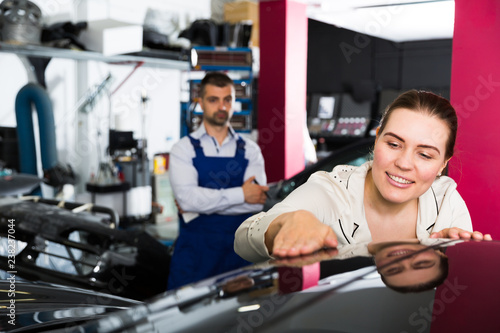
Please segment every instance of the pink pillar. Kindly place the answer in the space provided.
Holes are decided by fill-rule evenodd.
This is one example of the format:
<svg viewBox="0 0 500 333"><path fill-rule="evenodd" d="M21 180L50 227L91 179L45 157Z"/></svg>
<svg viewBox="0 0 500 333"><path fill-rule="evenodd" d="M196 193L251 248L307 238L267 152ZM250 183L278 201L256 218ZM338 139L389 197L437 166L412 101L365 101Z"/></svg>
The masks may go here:
<svg viewBox="0 0 500 333"><path fill-rule="evenodd" d="M305 120L306 106L307 54L307 35L308 23L305 4L289 0L260 1L260 65L258 113L259 144L265 160L267 177L269 182L277 181L294 175L304 169L303 139L302 132Z"/></svg>
<svg viewBox="0 0 500 333"><path fill-rule="evenodd" d="M457 111L459 119L459 127L455 157L450 162L450 175L457 181L459 191L468 205L475 230L491 233L495 239L500 239L500 73L499 59L500 51L500 2L496 0L471 1L467 0L455 0L455 27L453 41L451 89L451 101Z"/></svg>

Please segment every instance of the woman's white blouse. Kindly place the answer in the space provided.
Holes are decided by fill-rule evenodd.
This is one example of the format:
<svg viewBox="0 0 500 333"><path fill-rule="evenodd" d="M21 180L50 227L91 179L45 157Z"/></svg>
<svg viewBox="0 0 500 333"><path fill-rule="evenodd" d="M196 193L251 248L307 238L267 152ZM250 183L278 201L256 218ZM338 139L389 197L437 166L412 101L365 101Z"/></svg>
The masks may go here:
<svg viewBox="0 0 500 333"><path fill-rule="evenodd" d="M261 212L249 218L243 222L236 232L234 248L237 253L246 260L253 262L258 262L271 259L264 242L264 236L270 223L278 216L284 213L299 210L306 210L311 212L322 222L332 227L337 236L339 245L362 243L371 241L371 234L365 217L363 202L365 178L372 165L370 161L358 167L345 165L336 166L332 172L319 171L313 174L306 183L295 190L281 202L277 204L267 212ZM456 227L472 232L472 224L469 212L464 201L456 189L457 185L454 180L446 176L441 176L436 179L428 190L419 198L416 234L419 239L427 239L432 231L439 231L445 228Z"/></svg>

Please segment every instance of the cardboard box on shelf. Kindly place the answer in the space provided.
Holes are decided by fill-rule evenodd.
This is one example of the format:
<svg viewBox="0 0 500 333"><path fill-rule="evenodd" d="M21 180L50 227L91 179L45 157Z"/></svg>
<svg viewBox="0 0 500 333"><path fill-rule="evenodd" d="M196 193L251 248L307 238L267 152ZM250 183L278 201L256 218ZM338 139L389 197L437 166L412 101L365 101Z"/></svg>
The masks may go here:
<svg viewBox="0 0 500 333"><path fill-rule="evenodd" d="M82 31L80 37L81 40L88 50L99 52L107 56L141 51L143 46L143 29L141 25L132 24L111 19L103 19L105 20L89 21L87 29Z"/></svg>
<svg viewBox="0 0 500 333"><path fill-rule="evenodd" d="M252 46L258 47L259 45L259 38L260 30L258 22L257 24L253 24L252 29L251 39L250 41Z"/></svg>
<svg viewBox="0 0 500 333"><path fill-rule="evenodd" d="M243 21L252 21L251 46L259 46L259 4L254 1L243 0L241 1L232 2L224 4L224 21L231 23L237 23Z"/></svg>
<svg viewBox="0 0 500 333"><path fill-rule="evenodd" d="M246 20L250 20L258 22L259 14L259 6L257 2L245 0L241 1L232 2L224 4L224 20L231 23L235 23Z"/></svg>

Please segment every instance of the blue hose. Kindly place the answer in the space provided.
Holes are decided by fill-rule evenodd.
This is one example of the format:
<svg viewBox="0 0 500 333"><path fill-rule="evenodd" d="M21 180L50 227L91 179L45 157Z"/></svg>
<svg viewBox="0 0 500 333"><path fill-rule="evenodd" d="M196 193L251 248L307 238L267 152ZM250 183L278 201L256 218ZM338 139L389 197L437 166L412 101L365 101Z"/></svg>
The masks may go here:
<svg viewBox="0 0 500 333"><path fill-rule="evenodd" d="M40 146L43 171L56 167L58 161L57 156L55 126L53 112L52 103L47 92L42 86L32 83L28 83L17 94L15 103L20 162L20 172L23 173L37 175L37 157L33 127L32 104L36 107L39 123Z"/></svg>

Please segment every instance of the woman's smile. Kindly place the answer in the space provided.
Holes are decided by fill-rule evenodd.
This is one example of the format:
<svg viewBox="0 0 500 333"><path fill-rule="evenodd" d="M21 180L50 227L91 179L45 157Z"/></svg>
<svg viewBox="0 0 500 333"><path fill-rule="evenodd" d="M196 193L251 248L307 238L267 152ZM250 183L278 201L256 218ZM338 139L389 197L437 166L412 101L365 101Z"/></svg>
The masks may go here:
<svg viewBox="0 0 500 333"><path fill-rule="evenodd" d="M404 249L399 249L401 250L396 250L391 252L387 254L387 257L401 256L410 254L411 253L415 252L414 250Z"/></svg>
<svg viewBox="0 0 500 333"><path fill-rule="evenodd" d="M397 176L393 174L386 172L387 175L391 183L395 183L394 185L398 186L399 187L406 187L416 182L407 179L400 176Z"/></svg>

